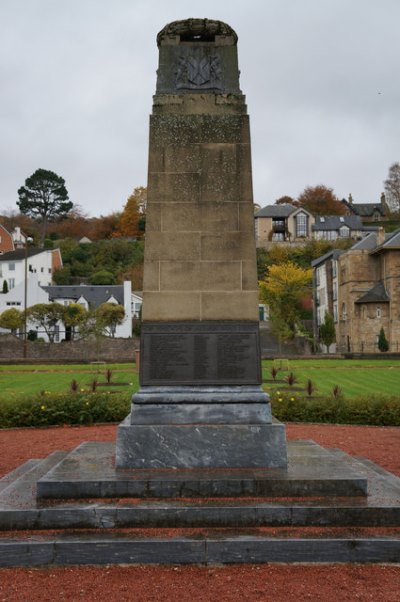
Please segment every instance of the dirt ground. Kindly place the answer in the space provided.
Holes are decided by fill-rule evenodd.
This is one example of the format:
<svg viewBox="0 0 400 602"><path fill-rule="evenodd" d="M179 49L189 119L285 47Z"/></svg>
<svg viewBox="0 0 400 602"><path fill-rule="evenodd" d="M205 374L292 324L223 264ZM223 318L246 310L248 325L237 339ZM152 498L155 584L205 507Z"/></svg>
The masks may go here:
<svg viewBox="0 0 400 602"><path fill-rule="evenodd" d="M219 567L179 566L174 567L130 566L83 567L27 569L0 569L0 602L95 601L119 602L216 601L227 602L252 601L290 602L295 601L347 602L355 600L382 602L400 602L400 565L270 565L240 565ZM311 439L327 447L337 447L353 455L367 457L400 477L400 428L317 425L299 425L289 424L287 430L288 439ZM21 429L0 431L0 477L30 458L41 458L58 449L69 449L86 440L111 441L115 439L115 425L88 427L67 427L43 429Z"/></svg>

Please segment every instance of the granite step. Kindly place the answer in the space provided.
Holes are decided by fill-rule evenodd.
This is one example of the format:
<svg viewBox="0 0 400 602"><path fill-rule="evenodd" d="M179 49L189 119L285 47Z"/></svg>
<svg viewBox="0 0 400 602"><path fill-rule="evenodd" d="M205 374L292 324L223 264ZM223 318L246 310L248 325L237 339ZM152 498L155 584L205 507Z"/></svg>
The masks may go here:
<svg viewBox="0 0 400 602"><path fill-rule="evenodd" d="M288 469L264 469L260 468L238 469L202 469L198 470L178 469L115 469L115 447L113 443L91 442L83 443L74 450L61 462L38 481L37 492L39 498L65 499L125 497L138 498L240 497L345 496L367 496L367 478L354 470L350 463L346 463L334 454L311 441L288 442Z"/></svg>
<svg viewBox="0 0 400 602"><path fill-rule="evenodd" d="M0 479L0 494L11 484L15 482L18 478L31 470L39 464L43 460L37 459L31 459L19 466L17 468Z"/></svg>
<svg viewBox="0 0 400 602"><path fill-rule="evenodd" d="M37 486L37 481L65 458L68 452L56 451L44 459L29 461L8 475L4 476L4 480L7 484L0 492L0 508L15 508L16 506L20 509L26 508L30 508L36 504ZM16 477L12 479L12 474Z"/></svg>
<svg viewBox="0 0 400 602"><path fill-rule="evenodd" d="M119 534L115 536L101 537L97 534L89 534L84 536L74 535L38 536L25 539L11 538L0 539L0 567L35 566L98 565L112 564L116 565L149 564L180 565L190 564L205 565L216 565L240 563L319 563L323 562L336 563L400 563L400 539L380 537L374 538L276 538L251 536L190 538L183 537L171 538L135 538Z"/></svg>

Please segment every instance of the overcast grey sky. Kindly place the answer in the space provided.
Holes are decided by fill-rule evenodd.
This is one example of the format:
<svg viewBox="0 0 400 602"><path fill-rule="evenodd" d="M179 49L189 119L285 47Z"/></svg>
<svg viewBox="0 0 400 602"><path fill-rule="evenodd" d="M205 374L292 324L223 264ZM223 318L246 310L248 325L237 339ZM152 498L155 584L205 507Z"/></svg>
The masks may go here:
<svg viewBox="0 0 400 602"><path fill-rule="evenodd" d="M342 199L351 192L355 202L378 202L390 164L400 160L400 95L399 70L400 44L400 0L391 0L87 0L0 0L0 211L16 209L17 190L38 167L51 170L64 177L71 200L93 216L121 210L133 188L147 183L148 122L155 86L158 55L155 35L170 21L192 17L219 19L229 23L237 32L242 91L246 96L251 122L254 200L263 206L286 194L296 197L308 185L326 184Z"/></svg>

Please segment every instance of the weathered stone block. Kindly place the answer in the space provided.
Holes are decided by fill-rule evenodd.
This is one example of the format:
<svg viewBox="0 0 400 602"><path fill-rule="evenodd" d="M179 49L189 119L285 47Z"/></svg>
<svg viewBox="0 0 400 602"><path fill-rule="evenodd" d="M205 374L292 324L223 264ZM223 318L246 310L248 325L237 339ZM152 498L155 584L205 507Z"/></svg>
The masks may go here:
<svg viewBox="0 0 400 602"><path fill-rule="evenodd" d="M180 232L178 237L174 232L148 232L146 235L146 241L145 262L149 261L164 260L176 261L189 260L200 260L200 233Z"/></svg>
<svg viewBox="0 0 400 602"><path fill-rule="evenodd" d="M203 320L221 320L225 319L238 320L258 320L258 291L244 291L235 295L230 292L203 292L201 295L201 315Z"/></svg>
<svg viewBox="0 0 400 602"><path fill-rule="evenodd" d="M163 321L178 320L201 320L201 303L200 294L195 292L163 292L162 294L155 292L149 292L146 298L146 303L143 307L142 316L144 320L159 320Z"/></svg>
<svg viewBox="0 0 400 602"><path fill-rule="evenodd" d="M253 242L245 232L222 232L218 234L201 234L201 260L227 261L248 260L255 260L255 250Z"/></svg>

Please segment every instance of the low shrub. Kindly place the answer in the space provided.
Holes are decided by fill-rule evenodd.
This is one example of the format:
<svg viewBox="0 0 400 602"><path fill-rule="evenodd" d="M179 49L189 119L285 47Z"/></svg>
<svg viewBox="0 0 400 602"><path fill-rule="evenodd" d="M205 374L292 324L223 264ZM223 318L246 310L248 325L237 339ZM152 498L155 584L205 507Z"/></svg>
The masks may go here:
<svg viewBox="0 0 400 602"><path fill-rule="evenodd" d="M75 392L60 394L41 392L42 393L31 398L19 399L11 399L0 403L0 428L27 427L99 423L114 422L119 422L125 418L130 409L131 394L128 392L119 394L103 393L80 394Z"/></svg>
<svg viewBox="0 0 400 602"><path fill-rule="evenodd" d="M292 393L275 391L271 396L272 413L279 420L286 422L308 422L342 424L376 425L381 426L400 426L400 397L380 395L361 396L346 400L341 394L323 399L301 396Z"/></svg>

